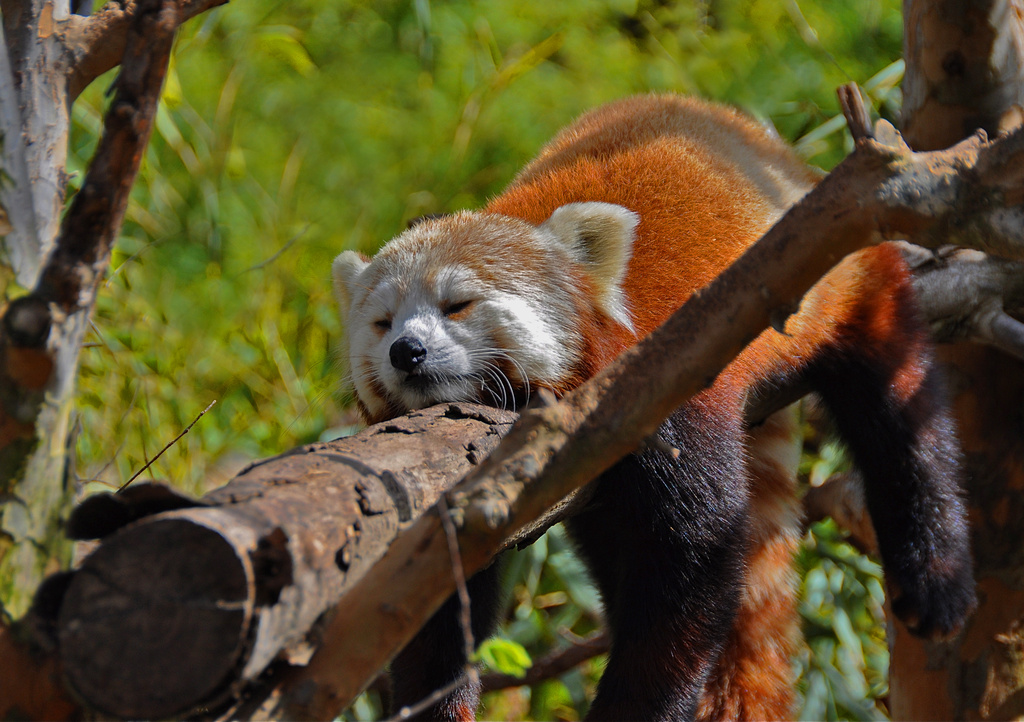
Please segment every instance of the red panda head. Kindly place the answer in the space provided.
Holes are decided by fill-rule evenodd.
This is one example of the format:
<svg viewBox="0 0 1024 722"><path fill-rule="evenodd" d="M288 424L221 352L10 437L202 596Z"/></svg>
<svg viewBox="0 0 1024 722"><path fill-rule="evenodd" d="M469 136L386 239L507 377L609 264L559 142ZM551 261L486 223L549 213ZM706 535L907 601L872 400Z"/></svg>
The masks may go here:
<svg viewBox="0 0 1024 722"><path fill-rule="evenodd" d="M580 316L599 314L631 330L630 312L622 288L639 217L621 206L604 203L570 203L559 208L540 226L497 214L464 212L422 222L390 241L372 260L350 250L340 254L333 263L334 287L347 328L349 362L356 393L366 419L374 422L444 401L473 401L513 408L524 402L532 387L561 388L575 373L585 346Z"/></svg>

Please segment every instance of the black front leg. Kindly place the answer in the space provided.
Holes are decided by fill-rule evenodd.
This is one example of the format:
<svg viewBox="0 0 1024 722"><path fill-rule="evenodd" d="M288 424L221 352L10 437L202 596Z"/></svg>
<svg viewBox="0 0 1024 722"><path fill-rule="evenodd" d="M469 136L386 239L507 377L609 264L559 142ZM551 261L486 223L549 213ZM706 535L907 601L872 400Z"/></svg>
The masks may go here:
<svg viewBox="0 0 1024 722"><path fill-rule="evenodd" d="M677 459L660 449L648 449L623 460L598 479L594 497L585 509L566 524L593 572L605 601L612 642L608 664L587 718L594 720L693 720L705 682L731 629L739 598L746 534L747 496L739 416L706 393L677 411L658 430L664 443L681 451Z"/></svg>

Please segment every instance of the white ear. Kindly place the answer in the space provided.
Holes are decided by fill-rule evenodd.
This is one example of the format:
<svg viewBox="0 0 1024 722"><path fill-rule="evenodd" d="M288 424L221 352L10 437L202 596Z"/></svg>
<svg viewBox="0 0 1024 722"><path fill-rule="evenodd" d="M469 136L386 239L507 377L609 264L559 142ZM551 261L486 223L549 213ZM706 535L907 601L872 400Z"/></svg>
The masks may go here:
<svg viewBox="0 0 1024 722"><path fill-rule="evenodd" d="M635 237L635 231L640 219L638 214L618 205L600 202L568 203L556 209L540 228L547 231L553 238L568 249L575 259L586 267L597 291L599 307L615 320L632 330L632 323L622 289Z"/></svg>
<svg viewBox="0 0 1024 722"><path fill-rule="evenodd" d="M333 262L332 269L334 291L343 316L348 312L359 275L365 270L370 263L363 255L354 251L348 250L338 255Z"/></svg>

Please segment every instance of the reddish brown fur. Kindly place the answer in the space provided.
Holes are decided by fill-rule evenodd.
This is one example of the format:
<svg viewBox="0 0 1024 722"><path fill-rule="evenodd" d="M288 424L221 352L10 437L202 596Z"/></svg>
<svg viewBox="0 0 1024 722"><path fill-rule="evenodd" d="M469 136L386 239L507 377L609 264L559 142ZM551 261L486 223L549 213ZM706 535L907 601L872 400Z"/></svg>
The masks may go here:
<svg viewBox="0 0 1024 722"><path fill-rule="evenodd" d="M649 96L618 102L587 115L557 137L486 210L540 224L562 204L584 201L614 202L638 213L641 218L624 287L638 336L645 336L756 241L785 209L817 180L785 145L735 111L673 96ZM700 711L701 719L780 719L793 715L791 660L798 637L795 582L789 569L799 536L799 507L794 488L793 470L772 462L770 444L796 432L785 424L769 424L753 434L751 470L755 527L748 563L747 588L730 640L708 684ZM869 342L906 343L903 331L894 321L892 291L906 288L905 271L894 249L882 246L864 251L844 261L808 294L799 312L787 325L788 336L766 330L716 381L740 396L763 379L785 377L840 334L861 337ZM615 324L592 317L582 319L587 346L579 379L570 379L568 389L592 375L637 339ZM899 375L909 397L922 380L910 367Z"/></svg>
<svg viewBox="0 0 1024 722"><path fill-rule="evenodd" d="M641 453L618 464L633 485L616 485L617 477L597 480L606 497L571 518L570 527L608 599L613 631L634 630L617 638L610 665L590 713L596 718L621 718L638 704L652 703L650 716L690 716L703 683L699 719L783 719L794 713L790 659L797 645L796 583L790 562L800 537L800 509L794 487L800 432L790 409L780 412L742 438L743 403L790 381L810 384L843 422L858 464L874 464L875 515L888 520L889 553L922 556L939 566L945 548L958 556L947 574L907 572L909 611L926 610L932 629L950 630L970 604L970 562L966 533L955 498L956 448L937 393L925 331L915 315L908 274L895 248L880 246L849 256L810 291L782 334L766 330L704 391L661 425L697 450L678 458L698 463L668 471L672 486L645 485L652 479L664 481L667 464L640 466ZM593 111L561 133L481 215L462 214L422 225L422 232L378 258L375 274L402 278L395 259L427 243L438 266L463 265L496 290L511 290L561 274L578 292L570 319L583 341L576 367L557 380L530 381L560 395L578 386L651 331L751 246L783 212L812 186L816 178L782 142L736 111L674 96L648 96L625 100ZM605 280L585 265L554 268L539 248L515 242L564 204L591 201L618 204L640 217L622 290L635 333L602 311L595 301ZM720 536L715 568L688 564L687 530L708 523ZM644 566L631 578L617 546L628 540L634 559L650 550L678 594L664 594L666 578ZM645 537L652 505L661 503L674 516L649 525L672 533ZM628 578L638 592L623 603L615 585ZM721 655L719 647L739 596L739 607ZM743 590L736 588L746 538ZM423 641L452 621L438 618ZM397 409L386 406L372 421L393 416ZM851 371L861 385L842 386ZM606 542L608 527L618 529L618 539ZM650 634L663 634L657 645L644 642ZM370 392L384 398L385 389L371 384ZM635 619L628 614L653 600ZM883 435L884 456L873 444ZM687 497L694 488L709 495ZM705 596L691 593L696 582ZM632 511L624 518L622 500Z"/></svg>

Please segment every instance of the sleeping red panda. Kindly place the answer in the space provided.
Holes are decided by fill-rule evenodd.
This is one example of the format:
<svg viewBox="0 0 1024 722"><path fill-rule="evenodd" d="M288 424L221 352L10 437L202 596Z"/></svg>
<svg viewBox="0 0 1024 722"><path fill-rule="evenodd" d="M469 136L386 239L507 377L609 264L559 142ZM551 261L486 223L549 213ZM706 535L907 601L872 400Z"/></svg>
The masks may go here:
<svg viewBox="0 0 1024 722"><path fill-rule="evenodd" d="M849 257L814 287L784 331L764 331L708 388L673 413L658 430L664 442L682 452L676 459L654 448L636 451L594 481L593 499L566 524L602 595L612 636L611 653L587 719L780 719L794 713L790 658L798 639L792 555L800 534L800 506L794 482L800 442L793 409L782 410L752 430L744 427L745 410L780 388L810 388L820 396L863 475L894 611L917 634L939 638L958 629L975 601L968 533L958 486L959 454L925 329L916 310L907 269L897 250L884 244ZM359 409L370 423L443 401L467 400L518 408L540 387L561 394L579 385L649 332L733 261L814 185L815 177L780 140L736 111L675 96L642 96L614 103L585 115L558 135L486 209L426 220L393 239L371 260L347 250L334 261L335 288L347 325L350 362ZM457 678L465 664L454 601L450 599L392 664L396 710ZM475 639L493 632L497 607L497 573L494 565L470 580ZM430 719L470 720L474 715L478 691L462 687L425 714Z"/></svg>

